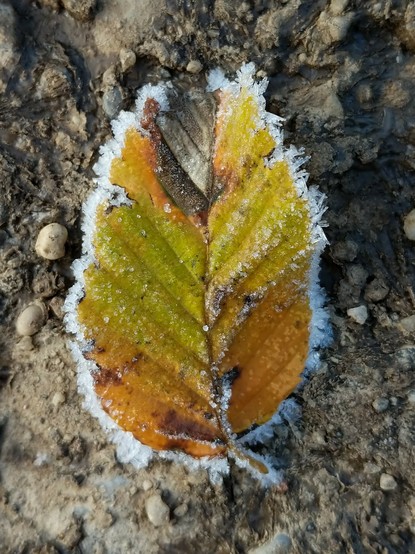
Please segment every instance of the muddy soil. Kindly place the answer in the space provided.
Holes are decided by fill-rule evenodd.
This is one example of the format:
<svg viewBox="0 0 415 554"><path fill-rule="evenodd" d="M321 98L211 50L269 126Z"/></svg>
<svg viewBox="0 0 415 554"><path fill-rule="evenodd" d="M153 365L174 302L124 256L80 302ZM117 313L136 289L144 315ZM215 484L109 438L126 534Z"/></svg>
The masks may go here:
<svg viewBox="0 0 415 554"><path fill-rule="evenodd" d="M0 2L0 298L1 311L0 498L0 552L9 553L253 553L407 553L415 550L415 317L415 244L404 235L403 220L415 206L415 3L403 0L358 1L172 0L137 1L129 0L4 0ZM285 483L277 489L263 490L253 479L237 468L220 484L212 485L204 471L190 472L180 465L158 462L141 471L118 461L114 449L96 421L83 409L76 382L76 368L68 349L62 318L62 302L72 282L71 262L80 256L80 208L93 186L91 169L99 147L110 135L109 121L122 108L132 107L138 86L165 78L189 87L204 86L204 72L219 65L231 73L247 60L256 62L259 77L269 76L268 109L286 118L286 141L305 148L311 182L327 193L327 235L330 242L323 259L321 278L327 292L334 333L333 344L322 353L321 367L294 396L303 415L281 423L267 445L285 469ZM65 257L51 262L36 255L35 243L39 230L51 221L65 225L69 232ZM15 321L25 306L36 299L49 309L44 327L32 337L20 337L15 330ZM149 497L168 509L156 528L148 516ZM352 317L346 311L363 305L368 319Z"/></svg>

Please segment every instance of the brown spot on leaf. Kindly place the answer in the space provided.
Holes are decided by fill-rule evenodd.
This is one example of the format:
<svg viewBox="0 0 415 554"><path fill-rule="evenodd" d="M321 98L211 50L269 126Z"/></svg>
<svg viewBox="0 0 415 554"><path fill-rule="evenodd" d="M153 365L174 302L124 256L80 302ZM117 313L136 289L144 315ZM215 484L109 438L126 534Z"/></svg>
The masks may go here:
<svg viewBox="0 0 415 554"><path fill-rule="evenodd" d="M169 410L160 423L160 427L167 433L170 435L177 436L189 439L208 441L212 441L218 438L211 429L208 428L195 421L185 418L178 414L174 409Z"/></svg>

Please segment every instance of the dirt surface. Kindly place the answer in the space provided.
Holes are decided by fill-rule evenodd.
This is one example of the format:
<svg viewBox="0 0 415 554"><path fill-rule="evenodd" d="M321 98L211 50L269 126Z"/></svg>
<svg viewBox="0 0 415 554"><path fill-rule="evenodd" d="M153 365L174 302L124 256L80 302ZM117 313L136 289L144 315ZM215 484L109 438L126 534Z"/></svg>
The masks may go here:
<svg viewBox="0 0 415 554"><path fill-rule="evenodd" d="M76 0L0 1L0 304L1 308L0 501L0 552L27 553L262 553L403 553L415 551L415 317L415 243L405 238L403 217L415 207L415 3L397 0L362 1L332 0L304 1L170 0L142 1ZM62 322L61 303L72 281L70 265L81 254L80 206L93 187L91 168L100 146L110 134L109 120L122 108L132 107L137 86L167 78L189 87L204 86L204 71L219 65L231 73L247 60L257 63L259 77L269 75L268 109L286 118L286 141L306 149L311 182L327 194L328 247L323 258L322 281L327 290L335 337L331 347L322 352L321 368L295 396L303 416L277 426L266 448L277 453L287 481L278 489L262 490L252 478L236 468L223 483L213 486L204 471L189 473L183 466L157 462L141 472L118 462L113 447L94 419L83 408ZM65 225L69 233L65 257L51 262L36 255L35 244L39 230L51 221ZM33 337L19 337L14 329L17 316L34 299L46 304L48 320ZM368 319L358 324L346 311L357 306L367 307Z"/></svg>

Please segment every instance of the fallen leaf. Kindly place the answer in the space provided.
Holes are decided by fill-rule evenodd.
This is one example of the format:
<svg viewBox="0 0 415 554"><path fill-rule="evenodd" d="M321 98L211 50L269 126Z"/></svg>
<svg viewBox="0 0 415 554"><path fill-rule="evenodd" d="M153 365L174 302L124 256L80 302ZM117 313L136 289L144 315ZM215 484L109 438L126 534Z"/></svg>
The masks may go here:
<svg viewBox="0 0 415 554"><path fill-rule="evenodd" d="M322 210L321 194L307 189L297 150L283 147L280 119L265 111L264 91L267 83L255 83L253 65L243 66L235 82L228 82L217 72L212 74L207 92L182 93L167 86L145 87L138 98L136 112L123 112L113 126L115 139L104 148L97 169L100 184L86 208L84 256L75 268L78 280L66 304L68 330L77 332L83 388L120 429L154 450L180 451L195 457L226 458L230 453L243 464L249 463L265 473L267 469L242 447L237 435L269 421L282 401L297 387L310 353L319 345L327 320L321 309L322 299L316 283L318 256L324 244L324 236L318 223Z"/></svg>

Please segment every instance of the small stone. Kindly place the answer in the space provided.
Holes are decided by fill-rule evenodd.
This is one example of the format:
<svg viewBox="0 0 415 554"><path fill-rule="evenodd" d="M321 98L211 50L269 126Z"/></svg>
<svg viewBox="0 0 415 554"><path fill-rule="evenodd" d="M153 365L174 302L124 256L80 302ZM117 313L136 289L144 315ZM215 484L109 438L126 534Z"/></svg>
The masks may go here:
<svg viewBox="0 0 415 554"><path fill-rule="evenodd" d="M96 2L96 0L62 0L63 5L67 12L74 18L80 21L86 21L92 18Z"/></svg>
<svg viewBox="0 0 415 554"><path fill-rule="evenodd" d="M18 343L18 349L23 352L27 352L32 351L34 347L32 338L28 335L26 335L21 338L21 339Z"/></svg>
<svg viewBox="0 0 415 554"><path fill-rule="evenodd" d="M175 508L174 513L175 517L180 518L184 516L188 511L188 506L186 503L182 503L184 504L181 504Z"/></svg>
<svg viewBox="0 0 415 554"><path fill-rule="evenodd" d="M195 74L200 73L200 72L203 68L203 66L201 62L197 60L192 60L187 64L186 69L189 73Z"/></svg>
<svg viewBox="0 0 415 554"><path fill-rule="evenodd" d="M122 49L120 52L119 56L121 67L122 72L124 73L126 72L134 66L136 62L136 56L135 52L129 49Z"/></svg>
<svg viewBox="0 0 415 554"><path fill-rule="evenodd" d="M330 10L333 15L340 15L344 12L348 5L349 1L350 0L331 0L330 5Z"/></svg>
<svg viewBox="0 0 415 554"><path fill-rule="evenodd" d="M383 397L379 397L372 402L372 406L377 413L382 413L386 411L388 409L389 405L389 401L388 399Z"/></svg>
<svg viewBox="0 0 415 554"><path fill-rule="evenodd" d="M102 106L105 113L110 119L114 118L118 114L120 110L123 99L121 89L117 86L113 86L106 91L103 96L103 101Z"/></svg>
<svg viewBox="0 0 415 554"><path fill-rule="evenodd" d="M62 319L64 315L63 308L64 303L64 299L62 297L56 296L50 300L49 305L53 313L58 319Z"/></svg>
<svg viewBox="0 0 415 554"><path fill-rule="evenodd" d="M385 299L389 292L389 289L382 279L376 278L366 286L365 291L364 298L369 301L374 302L378 302Z"/></svg>
<svg viewBox="0 0 415 554"><path fill-rule="evenodd" d="M154 494L147 499L145 503L145 507L147 516L149 520L155 527L159 527L165 525L169 522L170 516L170 512L169 508L162 499L159 494Z"/></svg>
<svg viewBox="0 0 415 554"><path fill-rule="evenodd" d="M350 12L343 15L335 15L326 11L322 11L318 20L318 24L321 34L321 39L327 46L345 39L351 23L354 17L354 13Z"/></svg>
<svg viewBox="0 0 415 554"><path fill-rule="evenodd" d="M346 267L346 272L348 280L353 286L362 287L364 286L368 277L368 272L364 268L364 267L359 264L351 264Z"/></svg>
<svg viewBox="0 0 415 554"><path fill-rule="evenodd" d="M40 302L34 302L36 303L29 304L19 315L16 322L16 330L19 335L24 336L32 336L40 330L46 322L47 310L44 304Z"/></svg>
<svg viewBox="0 0 415 554"><path fill-rule="evenodd" d="M143 481L142 485L142 489L143 491L147 491L151 489L153 487L153 483L149 480L147 479Z"/></svg>
<svg viewBox="0 0 415 554"><path fill-rule="evenodd" d="M288 553L291 549L292 543L291 539L287 534L283 533L278 533L275 538L273 545L275 549L275 553Z"/></svg>
<svg viewBox="0 0 415 554"><path fill-rule="evenodd" d="M357 323L361 325L363 325L366 321L368 317L368 311L366 307L367 306L361 305L360 306L348 309L347 311L347 315Z"/></svg>
<svg viewBox="0 0 415 554"><path fill-rule="evenodd" d="M61 392L56 392L53 396L51 401L53 406L56 407L58 407L65 403L65 395Z"/></svg>
<svg viewBox="0 0 415 554"><path fill-rule="evenodd" d="M415 313L414 315L406 317L400 320L399 324L403 329L405 331L411 333L415 333Z"/></svg>
<svg viewBox="0 0 415 554"><path fill-rule="evenodd" d="M65 254L65 246L68 236L67 230L63 225L56 223L52 223L45 226L39 233L35 246L36 253L43 258L50 260L56 260L63 257Z"/></svg>
<svg viewBox="0 0 415 554"><path fill-rule="evenodd" d="M69 71L64 67L52 65L46 67L39 80L36 92L37 98L44 99L54 98L65 95L69 95L71 88L70 76Z"/></svg>
<svg viewBox="0 0 415 554"><path fill-rule="evenodd" d="M414 406L415 406L415 390L413 390L409 392L407 396L408 402L410 404Z"/></svg>
<svg viewBox="0 0 415 554"><path fill-rule="evenodd" d="M380 488L384 491L392 491L396 489L397 487L397 483L393 476L389 474L385 473L383 473L380 478Z"/></svg>
<svg viewBox="0 0 415 554"><path fill-rule="evenodd" d="M373 463L369 462L366 462L364 466L364 472L367 474L372 475L380 472L381 470L381 468L377 465Z"/></svg>
<svg viewBox="0 0 415 554"><path fill-rule="evenodd" d="M340 241L338 243L334 244L331 250L332 257L336 260L343 261L352 262L356 258L358 251L358 246L355 242L350 240Z"/></svg>
<svg viewBox="0 0 415 554"><path fill-rule="evenodd" d="M406 237L410 240L415 241L415 209L412 210L412 211L408 213L404 219L404 230Z"/></svg>
<svg viewBox="0 0 415 554"><path fill-rule="evenodd" d="M373 96L373 92L372 87L370 83L362 83L356 87L356 97L358 101L361 105L366 105L372 100Z"/></svg>

